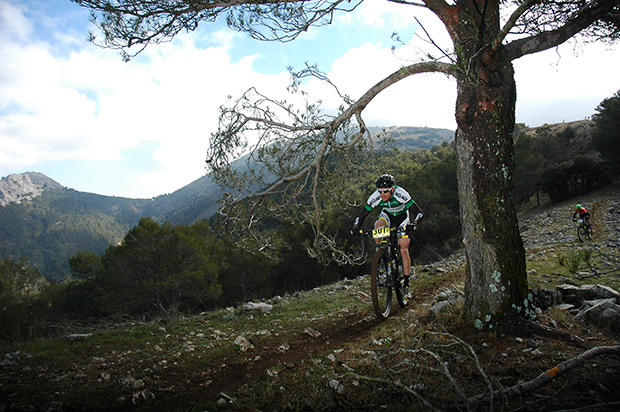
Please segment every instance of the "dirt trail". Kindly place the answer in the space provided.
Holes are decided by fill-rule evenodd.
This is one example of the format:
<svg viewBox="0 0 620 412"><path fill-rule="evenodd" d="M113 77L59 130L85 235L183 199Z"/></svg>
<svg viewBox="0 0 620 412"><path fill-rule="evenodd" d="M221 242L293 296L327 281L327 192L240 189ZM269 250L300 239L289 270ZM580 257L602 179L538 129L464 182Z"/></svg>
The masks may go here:
<svg viewBox="0 0 620 412"><path fill-rule="evenodd" d="M382 322L375 317L370 305L367 311L355 313L331 326L318 329L320 336L315 338L303 333L287 338L290 348L282 353L276 347L256 347L249 355L253 360L239 365L239 354L220 359L220 368L203 371L201 375L193 377L188 383L189 390L180 394L158 395L155 400L142 408L133 408L134 411L152 411L161 407L169 411L187 409L194 403L215 402L221 398L232 397L241 388L280 365L286 365L290 368L298 368L302 362L324 357L333 350L344 349L357 343L367 341L372 333ZM413 291L411 302L426 302L444 285L436 285L421 290ZM401 308L384 322L398 322L414 307L412 305L405 308ZM182 377L171 377L167 378L172 382ZM206 386L205 379L209 382Z"/></svg>

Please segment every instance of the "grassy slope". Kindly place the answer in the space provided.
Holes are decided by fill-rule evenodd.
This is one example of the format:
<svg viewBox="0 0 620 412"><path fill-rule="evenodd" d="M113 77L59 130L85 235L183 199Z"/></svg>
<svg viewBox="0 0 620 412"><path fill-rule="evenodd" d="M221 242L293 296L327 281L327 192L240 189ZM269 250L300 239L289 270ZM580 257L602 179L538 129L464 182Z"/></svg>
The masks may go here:
<svg viewBox="0 0 620 412"><path fill-rule="evenodd" d="M458 302L438 317L428 315L428 302L443 288L454 284L462 290L462 257L419 269L415 285L416 304L384 322L377 322L372 313L367 276L282 298L270 314L249 314L242 308L231 308L167 322L143 324L136 323L95 331L91 338L77 342L64 339L29 342L8 348L0 372L0 409L13 410L18 403L40 407L48 402L61 402L63 411L82 410L188 410L374 410L429 410L463 403L463 398L484 392L489 385L504 388L529 379L592 346L618 343L618 334L578 323L571 314L554 309L541 314L540 325L558 328L524 328L517 333L476 333L461 323ZM577 241L570 219L573 200L556 206L530 210L521 220L528 258L531 286L551 288L560 283L601 283L619 289L618 270L595 276L584 264L575 275L559 264L557 256L587 247ZM550 410L602 402L620 402L615 386L620 374L612 359L599 359L537 390L535 394L517 398L506 407L524 410ZM598 218L598 232L591 264L599 272L620 267L620 251L614 246L612 222ZM603 216L613 202L620 200L619 190L605 191L580 202L596 207L596 217ZM242 335L254 346L243 353L235 342Z"/></svg>

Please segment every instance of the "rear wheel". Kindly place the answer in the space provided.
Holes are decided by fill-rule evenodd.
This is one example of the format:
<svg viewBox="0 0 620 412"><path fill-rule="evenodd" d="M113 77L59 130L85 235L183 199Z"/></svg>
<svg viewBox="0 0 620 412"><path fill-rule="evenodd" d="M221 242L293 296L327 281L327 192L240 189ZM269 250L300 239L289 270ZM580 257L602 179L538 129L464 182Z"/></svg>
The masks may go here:
<svg viewBox="0 0 620 412"><path fill-rule="evenodd" d="M379 319L383 320L390 316L392 301L392 278L387 255L384 249L378 249L373 257L371 269L371 291L373 306L376 315Z"/></svg>

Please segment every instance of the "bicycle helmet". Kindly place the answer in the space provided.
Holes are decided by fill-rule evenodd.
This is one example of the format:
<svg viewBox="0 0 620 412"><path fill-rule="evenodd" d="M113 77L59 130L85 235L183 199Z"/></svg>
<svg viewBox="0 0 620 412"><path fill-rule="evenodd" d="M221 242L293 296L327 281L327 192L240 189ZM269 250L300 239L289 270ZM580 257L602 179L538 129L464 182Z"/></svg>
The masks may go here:
<svg viewBox="0 0 620 412"><path fill-rule="evenodd" d="M575 208L577 209L581 209L582 205L581 204L577 204Z"/></svg>
<svg viewBox="0 0 620 412"><path fill-rule="evenodd" d="M382 174L376 181L376 187L379 188L383 187L386 188L390 188L394 186L394 178L392 175L386 174Z"/></svg>

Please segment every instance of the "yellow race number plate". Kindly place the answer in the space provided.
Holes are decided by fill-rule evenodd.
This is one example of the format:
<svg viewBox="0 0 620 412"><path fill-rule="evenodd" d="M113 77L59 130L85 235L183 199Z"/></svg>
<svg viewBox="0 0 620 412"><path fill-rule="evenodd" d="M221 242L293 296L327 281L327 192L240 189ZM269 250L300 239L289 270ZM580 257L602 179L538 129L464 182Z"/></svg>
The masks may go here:
<svg viewBox="0 0 620 412"><path fill-rule="evenodd" d="M375 238L382 238L389 237L390 235L390 228L385 226L384 226L373 230L372 234L374 239Z"/></svg>

